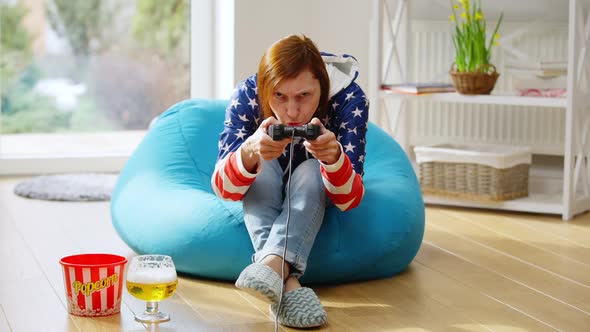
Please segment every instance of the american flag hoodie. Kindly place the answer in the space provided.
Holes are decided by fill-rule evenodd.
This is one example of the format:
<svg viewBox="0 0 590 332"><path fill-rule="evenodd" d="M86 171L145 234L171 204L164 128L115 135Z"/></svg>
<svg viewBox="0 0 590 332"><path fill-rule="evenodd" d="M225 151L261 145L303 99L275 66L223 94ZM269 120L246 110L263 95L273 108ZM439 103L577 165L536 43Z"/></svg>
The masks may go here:
<svg viewBox="0 0 590 332"><path fill-rule="evenodd" d="M365 146L365 136L367 129L369 102L365 94L355 81L358 76L358 62L354 57L347 55L339 56L327 53L322 53L330 79L330 93L329 108L324 119L320 119L325 127L335 134L343 152L336 163L329 165L320 162L320 169L327 194L336 207L344 212L358 206L364 194L364 187L362 179L364 172ZM256 131L261 121L261 116L258 104L257 85L257 75L253 75L238 84L226 109L224 129L219 138L219 152L214 172L211 181L212 187L217 196L227 200L240 201L256 178L257 173L251 173L246 170L241 160L241 144ZM315 158L304 148L303 139L295 138L293 142L293 170L306 159ZM288 145L278 160L285 174L288 166L290 146Z"/></svg>

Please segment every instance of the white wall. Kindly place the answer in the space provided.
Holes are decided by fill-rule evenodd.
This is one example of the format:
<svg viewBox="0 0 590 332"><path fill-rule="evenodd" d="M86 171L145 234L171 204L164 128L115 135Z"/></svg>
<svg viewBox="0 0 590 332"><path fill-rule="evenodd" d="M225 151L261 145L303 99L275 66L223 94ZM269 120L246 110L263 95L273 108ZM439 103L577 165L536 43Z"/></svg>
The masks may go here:
<svg viewBox="0 0 590 332"><path fill-rule="evenodd" d="M362 88L367 92L369 51L369 34L370 1L348 0L251 0L245 1L235 0L235 73L234 78L236 83L257 71L259 60L266 48L275 41L287 35L303 33L313 40L320 50L337 54L346 53L355 56L360 63L360 73L358 81Z"/></svg>
<svg viewBox="0 0 590 332"><path fill-rule="evenodd" d="M315 41L320 50L335 53L346 53L354 56L360 61L360 75L357 82L368 93L369 57L369 26L371 15L371 1L365 0L221 0L227 4L233 3L233 13L228 13L227 6L219 6L219 0L199 0L193 2L194 11L199 17L193 24L193 42L202 53L201 57L209 60L209 66L202 66L202 61L195 61L196 66L202 67L193 70L193 77L207 77L201 83L193 82L193 97L214 98L228 98L235 84L255 72L261 56L266 48L275 41L289 34L304 33ZM536 17L544 17L537 12L545 7L534 5L538 3L553 3L555 10L544 14L546 19L550 20L562 18L565 14L567 0L522 0L516 4L513 0L495 0L485 2L486 13L495 18L508 6L512 7L510 11L505 12L505 19L517 20L527 18L534 12ZM412 0L412 15L416 17L447 20L450 9L449 0ZM233 23L234 36L221 36L219 27L202 27L207 24L223 24L224 30ZM233 61L224 61L218 53L220 42L224 49L229 49L233 46ZM234 75L225 74L220 78L220 67ZM208 47L216 51L205 51ZM193 54L193 61L199 57ZM393 12L395 6L389 6Z"/></svg>

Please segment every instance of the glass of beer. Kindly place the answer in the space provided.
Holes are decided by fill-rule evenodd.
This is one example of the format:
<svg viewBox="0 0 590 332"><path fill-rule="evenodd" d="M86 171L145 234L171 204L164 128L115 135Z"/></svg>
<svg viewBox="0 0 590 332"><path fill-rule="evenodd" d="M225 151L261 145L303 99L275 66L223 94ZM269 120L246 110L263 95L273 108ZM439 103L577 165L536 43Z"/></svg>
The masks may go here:
<svg viewBox="0 0 590 332"><path fill-rule="evenodd" d="M131 295L139 299L147 302L145 311L141 314L135 314L135 320L144 323L158 323L170 320L170 316L158 310L158 302L172 296L176 289L178 280L175 267L171 257L164 255L141 255L132 258L128 268L126 282L126 288Z"/></svg>

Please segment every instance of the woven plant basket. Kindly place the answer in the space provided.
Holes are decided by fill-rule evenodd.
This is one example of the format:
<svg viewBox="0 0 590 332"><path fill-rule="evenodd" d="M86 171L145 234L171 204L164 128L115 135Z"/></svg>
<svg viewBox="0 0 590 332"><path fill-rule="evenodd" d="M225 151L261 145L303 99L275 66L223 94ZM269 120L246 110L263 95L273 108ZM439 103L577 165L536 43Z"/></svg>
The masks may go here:
<svg viewBox="0 0 590 332"><path fill-rule="evenodd" d="M499 74L493 64L486 64L482 65L474 72L458 72L454 62L449 72L452 78L453 84L457 92L461 94L471 95L482 94L490 94L492 90L493 90Z"/></svg>

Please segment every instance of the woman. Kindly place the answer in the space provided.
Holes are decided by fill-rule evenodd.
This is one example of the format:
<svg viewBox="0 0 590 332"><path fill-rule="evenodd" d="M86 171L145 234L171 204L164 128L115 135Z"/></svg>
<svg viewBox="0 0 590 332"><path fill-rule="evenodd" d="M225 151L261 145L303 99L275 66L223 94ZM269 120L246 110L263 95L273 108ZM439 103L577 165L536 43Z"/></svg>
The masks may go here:
<svg viewBox="0 0 590 332"><path fill-rule="evenodd" d="M255 250L252 264L244 269L236 282L237 287L261 296L271 303L271 310L281 324L296 327L311 327L325 324L327 316L316 294L310 288L302 287L298 280L305 272L308 257L322 222L326 206L334 205L344 212L358 206L364 194L362 178L369 103L363 91L354 81L358 75L356 60L349 56L338 56L320 53L312 41L305 36L291 35L276 42L263 54L257 73L240 83L235 91L227 108L224 131L220 135L218 159L212 179L212 187L218 196L226 199L243 201L244 219ZM268 135L269 125L299 126L310 124L319 126L320 134L315 140L289 137L276 141ZM288 171L290 160L292 174Z"/></svg>

